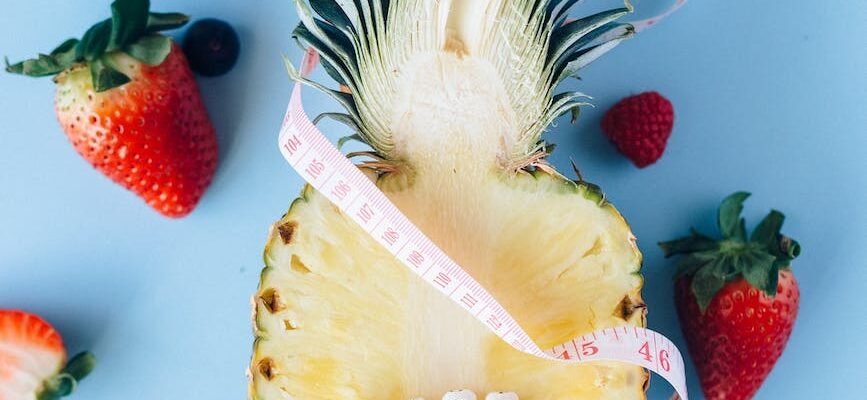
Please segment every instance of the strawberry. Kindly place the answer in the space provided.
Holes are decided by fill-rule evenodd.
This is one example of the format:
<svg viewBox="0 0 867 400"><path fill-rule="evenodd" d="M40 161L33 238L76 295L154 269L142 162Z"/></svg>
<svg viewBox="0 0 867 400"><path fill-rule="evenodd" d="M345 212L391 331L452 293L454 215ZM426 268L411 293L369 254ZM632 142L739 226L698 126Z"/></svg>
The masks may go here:
<svg viewBox="0 0 867 400"><path fill-rule="evenodd" d="M638 168L644 168L656 162L662 155L673 128L674 118L674 111L671 102L657 92L645 92L640 94L624 98L607 111L602 120L601 125L603 132L622 154L626 155Z"/></svg>
<svg viewBox="0 0 867 400"><path fill-rule="evenodd" d="M157 32L182 26L189 20L187 16L174 13L150 13L148 0L117 0L111 5L113 17L91 27L80 40L70 38L49 54L12 65L7 64L7 71L30 76L53 76L56 83L55 110L59 121L68 138L80 155L104 175L140 196L149 205L167 217L182 217L191 212L210 183L217 165L217 143L214 130L183 52L172 40Z"/></svg>
<svg viewBox="0 0 867 400"><path fill-rule="evenodd" d="M782 353L792 331L797 314L800 295L797 283L790 269L790 262L800 254L800 245L795 241L779 233L785 217L778 211L772 210L747 238L744 219L740 217L744 201L750 194L738 191L725 199L719 208L718 223L723 239L716 240L693 230L690 236L659 244L667 257L682 253L675 275L675 298L678 314L690 353L696 366L704 394L708 400L730 400L751 399L758 390Z"/></svg>
<svg viewBox="0 0 867 400"><path fill-rule="evenodd" d="M89 374L95 365L95 359L92 354L85 352L74 357L64 366L66 359L66 351L60 336L54 328L38 316L19 311L0 309L0 400L53 400L69 394L76 388L77 382Z"/></svg>

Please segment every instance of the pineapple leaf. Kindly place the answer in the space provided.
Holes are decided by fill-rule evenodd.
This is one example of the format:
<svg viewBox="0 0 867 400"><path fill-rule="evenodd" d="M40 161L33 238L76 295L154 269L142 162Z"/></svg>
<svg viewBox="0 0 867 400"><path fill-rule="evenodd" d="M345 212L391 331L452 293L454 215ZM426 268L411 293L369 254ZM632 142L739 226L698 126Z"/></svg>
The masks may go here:
<svg viewBox="0 0 867 400"><path fill-rule="evenodd" d="M617 27L616 25L600 31L594 35L589 34L628 13L625 8L621 8L602 12L580 19L569 22L562 26L555 26L551 34L547 59L548 64L556 60L573 48L579 49L603 33L608 31ZM586 36L590 36L580 44L579 41Z"/></svg>
<svg viewBox="0 0 867 400"><path fill-rule="evenodd" d="M311 36L321 41L323 45L321 49L317 47L320 52L325 49L329 49L336 55L342 59L345 63L346 59L345 54L340 54L339 50L341 50L340 46L332 41L330 37L325 32L321 30L319 21L313 17L312 12L307 3L303 0L294 0L297 12L301 21L301 24L310 32Z"/></svg>
<svg viewBox="0 0 867 400"><path fill-rule="evenodd" d="M354 48L351 40L345 33L334 27L334 26L320 20L315 20L318 27L336 46L334 49L336 54L341 55L347 59L343 61L348 65L357 65L357 62Z"/></svg>
<svg viewBox="0 0 867 400"><path fill-rule="evenodd" d="M576 123L580 115L580 107L576 106L570 110L570 123L574 124L575 123Z"/></svg>
<svg viewBox="0 0 867 400"><path fill-rule="evenodd" d="M569 103L577 99L585 99L592 100L592 97L582 92L576 91L571 91L569 92L563 92L555 95L552 99L552 108L558 107Z"/></svg>
<svg viewBox="0 0 867 400"><path fill-rule="evenodd" d="M321 63L323 67L327 74L339 84L342 85L347 85L346 80L341 76L341 72L336 68L326 59L320 59Z"/></svg>
<svg viewBox="0 0 867 400"><path fill-rule="evenodd" d="M629 32L633 29L632 25L624 23L608 22L578 37L568 45L569 47L564 49L554 61L553 65L557 65L565 60L571 59L573 55L579 52L595 41L607 35L615 34L618 32L624 33Z"/></svg>
<svg viewBox="0 0 867 400"><path fill-rule="evenodd" d="M380 0L380 2L383 14L383 20L387 21L388 19L388 15L390 4L390 0Z"/></svg>
<svg viewBox="0 0 867 400"><path fill-rule="evenodd" d="M356 123L359 119L356 113L356 107L351 95L330 89L319 83L303 77L289 60L284 59L287 71L291 79L309 86L327 95L335 100L345 108Z"/></svg>
<svg viewBox="0 0 867 400"><path fill-rule="evenodd" d="M566 19L570 10L578 3L584 0L549 0L546 10L545 19L551 23L553 27L562 24L562 21Z"/></svg>
<svg viewBox="0 0 867 400"><path fill-rule="evenodd" d="M337 28L345 32L352 30L354 34L354 26L350 19L337 1L333 0L310 0L310 3L314 11L327 21Z"/></svg>
<svg viewBox="0 0 867 400"><path fill-rule="evenodd" d="M318 124L322 119L329 118L345 125L357 133L361 130L353 118L349 115L344 113L323 113L314 118L313 123ZM348 137L343 138L338 141L338 148L342 143L343 139L349 138L353 139L358 135L353 135Z"/></svg>
<svg viewBox="0 0 867 400"><path fill-rule="evenodd" d="M618 45L618 44L632 35L632 29L627 28L626 31L616 38L604 43L579 51L573 55L572 59L554 67L552 76L557 77L552 84L557 85L567 78L576 75L578 71Z"/></svg>
<svg viewBox="0 0 867 400"><path fill-rule="evenodd" d="M341 137L342 138L338 139L337 146L338 149L341 149L343 145L344 145L348 142L353 140L358 141L364 143L363 139L357 134L353 134L353 135Z"/></svg>
<svg viewBox="0 0 867 400"><path fill-rule="evenodd" d="M329 75L340 83L348 85L353 89L352 81L352 77L346 64L341 61L336 53L315 35L303 24L299 24L293 32L293 35L299 40L314 48L319 54L323 60L323 64L328 63L328 71Z"/></svg>
<svg viewBox="0 0 867 400"><path fill-rule="evenodd" d="M743 203L750 195L750 193L741 191L733 194L725 198L721 204L718 211L718 226L720 231L724 238L729 239L735 238L745 239L744 221L740 217L743 207Z"/></svg>
<svg viewBox="0 0 867 400"><path fill-rule="evenodd" d="M557 118L566 113L576 109L582 106L593 106L592 103L576 99L592 99L591 97L581 92L574 91L559 93L553 97L551 106L548 109L543 123L546 126L553 122Z"/></svg>

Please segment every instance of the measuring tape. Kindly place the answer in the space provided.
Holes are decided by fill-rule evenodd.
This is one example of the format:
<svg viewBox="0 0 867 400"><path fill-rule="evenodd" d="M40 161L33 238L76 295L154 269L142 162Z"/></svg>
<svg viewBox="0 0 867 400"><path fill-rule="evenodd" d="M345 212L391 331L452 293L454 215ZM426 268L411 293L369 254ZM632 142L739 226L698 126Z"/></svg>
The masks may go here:
<svg viewBox="0 0 867 400"><path fill-rule="evenodd" d="M683 400L688 400L682 355L673 343L661 334L645 328L629 326L604 329L581 336L547 350L540 349L508 312L494 299L492 295L419 230L360 170L337 149L313 123L304 110L301 98L301 84L296 82L279 136L279 148L285 159L304 179L412 271L480 321L500 338L519 351L541 358L559 362L574 363L597 361L617 361L637 365L657 373L669 382ZM311 49L306 53L302 66L301 75L308 75L318 63L318 55ZM643 28L651 26L683 5L686 0L679 0L665 14L636 23Z"/></svg>

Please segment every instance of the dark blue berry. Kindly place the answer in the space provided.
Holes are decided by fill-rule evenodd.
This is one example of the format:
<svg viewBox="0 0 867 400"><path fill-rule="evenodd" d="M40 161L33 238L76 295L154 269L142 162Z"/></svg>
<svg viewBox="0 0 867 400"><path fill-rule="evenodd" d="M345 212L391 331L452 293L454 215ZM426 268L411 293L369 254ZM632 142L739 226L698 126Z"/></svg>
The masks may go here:
<svg viewBox="0 0 867 400"><path fill-rule="evenodd" d="M240 51L240 44L238 36L232 27L226 22L215 19L203 19L194 23L187 32L183 42L183 49L188 59L191 69L195 72L203 76L211 77L223 75L233 68L238 59Z"/></svg>

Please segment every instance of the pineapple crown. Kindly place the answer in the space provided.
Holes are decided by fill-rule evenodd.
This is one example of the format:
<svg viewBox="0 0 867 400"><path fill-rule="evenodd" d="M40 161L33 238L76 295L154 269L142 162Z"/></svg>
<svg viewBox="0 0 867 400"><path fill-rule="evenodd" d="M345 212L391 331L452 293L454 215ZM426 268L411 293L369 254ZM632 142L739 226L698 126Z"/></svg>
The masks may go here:
<svg viewBox="0 0 867 400"><path fill-rule="evenodd" d="M375 153L365 153L379 159L393 159L394 142L387 118L389 105L385 100L394 86L395 73L413 53L444 49L463 55L468 51L464 43L455 45L448 26L452 8L479 8L471 17L471 24L476 32L474 56L485 58L495 67L506 87L511 104L520 118L519 135L511 147L508 157L512 165L526 166L545 157L554 147L541 140L542 133L557 117L569 112L574 120L589 97L578 91L553 92L555 87L569 77L577 77L578 71L631 35L633 26L615 21L632 10L631 5L568 21L568 14L579 0L493 0L461 6L456 1L360 0L347 1L329 0L294 0L301 22L292 34L303 48L312 47L320 54L325 72L346 90L334 90L304 77L287 61L287 67L291 78L322 91L342 105L347 113L328 113L321 115L344 123L357 133L351 137L372 146Z"/></svg>
<svg viewBox="0 0 867 400"><path fill-rule="evenodd" d="M39 54L37 58L11 64L6 59L6 72L35 77L54 76L76 65L86 64L90 67L94 89L99 93L128 83L130 78L116 69L110 56L117 52L123 52L147 65L155 66L161 64L172 50L171 39L157 32L181 27L189 21L189 17L179 13L159 13L149 12L150 0L116 0L111 5L112 17L99 22L88 29L81 39L72 38L65 41L48 54Z"/></svg>
<svg viewBox="0 0 867 400"><path fill-rule="evenodd" d="M692 277L691 288L702 311L706 309L715 295L725 284L742 276L749 283L771 297L776 296L779 269L786 268L800 253L800 246L798 242L780 233L784 220L784 214L773 209L755 228L748 239L744 218L740 217L743 207L743 203L751 194L746 192L737 192L723 199L718 211L718 226L723 239L717 240L691 229L691 235L670 241L658 243L666 257L683 254L676 267L674 278Z"/></svg>

